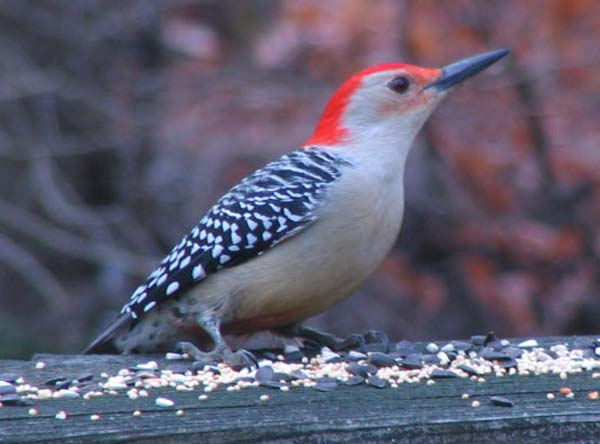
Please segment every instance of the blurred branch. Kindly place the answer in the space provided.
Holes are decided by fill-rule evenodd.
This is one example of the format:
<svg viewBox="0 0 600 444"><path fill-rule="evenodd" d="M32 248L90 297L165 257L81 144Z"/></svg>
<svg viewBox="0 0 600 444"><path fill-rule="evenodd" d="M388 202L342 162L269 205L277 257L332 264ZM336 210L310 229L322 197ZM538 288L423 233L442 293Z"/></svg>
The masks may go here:
<svg viewBox="0 0 600 444"><path fill-rule="evenodd" d="M509 74L514 80L514 87L521 102L523 111L522 116L526 122L530 133L533 146L535 160L541 175L542 180L541 191L544 196L550 196L556 185L556 179L551 165L550 154L548 150L548 141L544 132L542 123L538 113L539 106L536 98L532 80L528 76L527 72L509 59L508 62L509 69L508 70Z"/></svg>
<svg viewBox="0 0 600 444"><path fill-rule="evenodd" d="M444 181L444 175L447 165L436 144L435 129L434 125L428 124L423 127L420 138L423 142L427 160L425 167L428 174L427 185L432 196L439 196L436 200L436 208L439 209L445 202L449 202L448 193L448 188ZM402 40L404 49L409 60L419 61L419 56L412 32L412 28L410 24L415 15L413 10L415 5L412 1L404 4L404 12L399 19L403 21L403 28Z"/></svg>
<svg viewBox="0 0 600 444"><path fill-rule="evenodd" d="M155 263L155 259L137 255L121 250L113 245L92 242L40 221L35 215L12 204L5 201L0 201L0 223L21 234L31 238L50 249L104 266L109 265L116 268L120 268L123 272L138 276L145 276Z"/></svg>
<svg viewBox="0 0 600 444"><path fill-rule="evenodd" d="M0 261L5 263L12 268L40 294L48 305L60 310L68 306L69 298L67 293L60 283L49 270L28 251L12 241L7 237L0 234Z"/></svg>

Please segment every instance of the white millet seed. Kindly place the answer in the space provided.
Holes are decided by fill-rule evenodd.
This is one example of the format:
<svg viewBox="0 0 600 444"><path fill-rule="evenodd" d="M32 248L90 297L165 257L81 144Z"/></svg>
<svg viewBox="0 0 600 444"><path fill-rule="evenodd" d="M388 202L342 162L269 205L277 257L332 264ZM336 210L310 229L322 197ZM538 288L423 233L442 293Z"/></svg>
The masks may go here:
<svg viewBox="0 0 600 444"><path fill-rule="evenodd" d="M555 395L552 393L547 393L546 398L549 400L553 400L555 399Z"/></svg>
<svg viewBox="0 0 600 444"><path fill-rule="evenodd" d="M135 417L138 417L142 415L142 412L140 410L136 410L131 414Z"/></svg>
<svg viewBox="0 0 600 444"><path fill-rule="evenodd" d="M439 346L436 344L432 342L433 343L429 343L426 347L426 350L430 353L437 353L439 350Z"/></svg>
<svg viewBox="0 0 600 444"><path fill-rule="evenodd" d="M260 401L263 401L264 402L269 400L270 399L269 395L265 394L264 394L260 396Z"/></svg>
<svg viewBox="0 0 600 444"><path fill-rule="evenodd" d="M143 370L157 370L158 368L159 367L157 362L155 361L150 361L145 363L139 364L138 363L137 368Z"/></svg>
<svg viewBox="0 0 600 444"><path fill-rule="evenodd" d="M55 415L55 419L62 420L66 419L67 417L67 413L64 411L60 411Z"/></svg>
<svg viewBox="0 0 600 444"><path fill-rule="evenodd" d="M99 420L100 418L101 417L97 414L94 414L90 415L90 420L95 421Z"/></svg>
<svg viewBox="0 0 600 444"><path fill-rule="evenodd" d="M37 369L44 369L46 366L45 362L41 361L37 361L39 362L36 362L34 368Z"/></svg>
<svg viewBox="0 0 600 444"><path fill-rule="evenodd" d="M38 410L34 408L32 408L28 410L28 414L31 416L35 416L38 415Z"/></svg>
<svg viewBox="0 0 600 444"><path fill-rule="evenodd" d="M475 408L480 407L480 401L476 400L474 400L473 402L472 400L471 406Z"/></svg>
<svg viewBox="0 0 600 444"><path fill-rule="evenodd" d="M171 407L175 404L174 401L171 400L166 398L160 397L158 397L155 401L156 406L166 408Z"/></svg>
<svg viewBox="0 0 600 444"><path fill-rule="evenodd" d="M184 414L184 410L180 409L176 411L176 415L179 416L183 416Z"/></svg>

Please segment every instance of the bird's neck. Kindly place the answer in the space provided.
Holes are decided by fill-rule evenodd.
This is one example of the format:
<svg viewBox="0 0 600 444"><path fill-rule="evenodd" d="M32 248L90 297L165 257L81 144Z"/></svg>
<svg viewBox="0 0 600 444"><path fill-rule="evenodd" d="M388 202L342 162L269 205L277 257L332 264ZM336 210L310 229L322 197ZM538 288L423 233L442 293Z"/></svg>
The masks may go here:
<svg viewBox="0 0 600 444"><path fill-rule="evenodd" d="M368 127L368 131L363 128L360 132L351 132L347 142L340 150L340 154L361 165L369 165L368 172L383 176L388 180L395 178L402 179L408 154L420 127L396 125L392 121Z"/></svg>

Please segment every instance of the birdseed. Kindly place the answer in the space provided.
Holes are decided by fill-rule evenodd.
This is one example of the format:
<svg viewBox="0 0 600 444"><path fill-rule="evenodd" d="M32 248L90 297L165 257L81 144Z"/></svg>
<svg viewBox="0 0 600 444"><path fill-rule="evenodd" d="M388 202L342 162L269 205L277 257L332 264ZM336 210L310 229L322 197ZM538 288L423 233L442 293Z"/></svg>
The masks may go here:
<svg viewBox="0 0 600 444"><path fill-rule="evenodd" d="M156 406L166 408L171 407L175 404L174 401L171 400L166 398L160 397L158 397L155 401Z"/></svg>

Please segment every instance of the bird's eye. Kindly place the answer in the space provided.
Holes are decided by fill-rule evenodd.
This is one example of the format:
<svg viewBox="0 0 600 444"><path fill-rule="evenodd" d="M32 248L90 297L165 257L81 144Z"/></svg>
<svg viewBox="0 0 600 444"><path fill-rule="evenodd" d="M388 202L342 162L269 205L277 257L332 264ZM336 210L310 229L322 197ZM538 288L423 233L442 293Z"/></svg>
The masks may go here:
<svg viewBox="0 0 600 444"><path fill-rule="evenodd" d="M402 76L398 76L393 79L389 82L387 86L393 91L399 94L403 94L407 92L410 86L410 80L406 77Z"/></svg>

